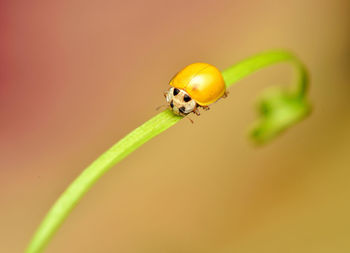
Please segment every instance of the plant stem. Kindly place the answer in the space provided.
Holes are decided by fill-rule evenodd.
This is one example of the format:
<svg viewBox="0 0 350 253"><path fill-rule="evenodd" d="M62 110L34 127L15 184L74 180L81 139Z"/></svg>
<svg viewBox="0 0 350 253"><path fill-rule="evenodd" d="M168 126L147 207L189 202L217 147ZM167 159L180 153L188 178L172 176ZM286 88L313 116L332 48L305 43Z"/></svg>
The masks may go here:
<svg viewBox="0 0 350 253"><path fill-rule="evenodd" d="M28 253L41 252L45 245L49 242L53 235L71 211L82 197L103 174L133 151L152 138L178 122L182 117L174 115L170 110L165 110L154 117L127 135L99 157L79 175L59 198L45 217L33 238L26 252Z"/></svg>
<svg viewBox="0 0 350 253"><path fill-rule="evenodd" d="M83 196L102 175L128 155L149 140L175 124L183 118L174 114L170 110L166 109L130 133L118 142L98 158L77 177L65 191L51 208L35 233L25 253L39 253L44 249L62 223ZM282 51L272 51L259 54L243 61L227 69L222 72L227 88L244 77L269 65L284 61L292 63L296 68L298 72L298 78L296 88L294 92L298 98L304 98L307 88L308 83L306 71L298 59L288 52Z"/></svg>
<svg viewBox="0 0 350 253"><path fill-rule="evenodd" d="M295 92L301 96L305 96L307 91L308 83L308 77L307 72L305 68L298 58L289 52L281 50L282 51L274 51L264 52L251 57L244 60L223 71L222 72L226 85L226 87L230 87L233 84L256 71L266 67L270 65L275 64L281 62L287 62L291 63L294 67L297 73L296 88Z"/></svg>

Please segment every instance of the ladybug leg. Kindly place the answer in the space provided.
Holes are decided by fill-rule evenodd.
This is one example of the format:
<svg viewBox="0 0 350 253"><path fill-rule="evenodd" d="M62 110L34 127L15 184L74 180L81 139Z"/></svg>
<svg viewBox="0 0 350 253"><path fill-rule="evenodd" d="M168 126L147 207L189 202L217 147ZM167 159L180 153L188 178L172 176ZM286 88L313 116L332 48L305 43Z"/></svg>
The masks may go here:
<svg viewBox="0 0 350 253"><path fill-rule="evenodd" d="M202 106L202 108L206 111L210 110L210 107L208 106Z"/></svg>
<svg viewBox="0 0 350 253"><path fill-rule="evenodd" d="M200 114L199 110L197 109L200 107L197 106L193 111L198 117Z"/></svg>
<svg viewBox="0 0 350 253"><path fill-rule="evenodd" d="M230 92L226 91L225 92L222 97L223 98L227 98L227 97L229 93Z"/></svg>
<svg viewBox="0 0 350 253"><path fill-rule="evenodd" d="M188 120L189 118L189 120L193 125L194 123L194 122L191 118L187 117Z"/></svg>
<svg viewBox="0 0 350 253"><path fill-rule="evenodd" d="M166 99L168 92L168 91L164 91L163 94Z"/></svg>

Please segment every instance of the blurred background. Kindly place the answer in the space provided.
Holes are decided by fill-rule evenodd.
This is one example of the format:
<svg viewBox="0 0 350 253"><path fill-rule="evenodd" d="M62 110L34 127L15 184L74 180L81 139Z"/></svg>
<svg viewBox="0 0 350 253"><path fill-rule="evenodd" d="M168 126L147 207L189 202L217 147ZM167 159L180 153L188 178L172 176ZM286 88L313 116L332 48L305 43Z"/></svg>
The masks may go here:
<svg viewBox="0 0 350 253"><path fill-rule="evenodd" d="M47 248L46 252L193 253L270 252L350 252L350 153L350 89L349 85L350 49L350 2L346 0L246 1L219 0L189 1L67 1L34 1L0 1L0 12L0 252L9 253L23 252L35 230L52 204L81 171L103 152L130 131L156 114L156 107L165 103L162 93L173 75L187 64L198 61L208 62L222 69L263 50L284 48L295 52L309 68L312 80L309 97L313 105L313 114L268 145L257 148L246 138L247 129L256 117L254 106L256 97L269 85L289 85L294 76L290 66L283 64L267 68L241 81L231 88L229 98L221 101L199 117L191 116L195 123L183 120L136 151L108 172L88 193L70 215Z"/></svg>

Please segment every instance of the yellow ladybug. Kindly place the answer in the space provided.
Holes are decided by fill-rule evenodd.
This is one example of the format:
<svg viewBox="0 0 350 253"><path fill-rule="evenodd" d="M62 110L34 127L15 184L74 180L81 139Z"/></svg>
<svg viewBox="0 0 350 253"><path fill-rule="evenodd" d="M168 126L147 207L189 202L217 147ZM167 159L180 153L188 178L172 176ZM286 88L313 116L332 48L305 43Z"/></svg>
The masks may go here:
<svg viewBox="0 0 350 253"><path fill-rule="evenodd" d="M226 96L226 92L225 83L220 71L216 67L206 63L194 63L187 66L175 75L173 79L169 83L171 87L164 93L167 102L175 114L185 116L192 112L198 115L200 114L197 108L201 107L207 110L209 109L209 105L215 102L222 97Z"/></svg>

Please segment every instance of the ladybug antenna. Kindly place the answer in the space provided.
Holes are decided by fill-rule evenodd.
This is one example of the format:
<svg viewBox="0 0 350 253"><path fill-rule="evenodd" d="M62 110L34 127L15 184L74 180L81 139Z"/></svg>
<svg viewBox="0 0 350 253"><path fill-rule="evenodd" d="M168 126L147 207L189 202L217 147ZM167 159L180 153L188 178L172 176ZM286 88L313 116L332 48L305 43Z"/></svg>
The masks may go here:
<svg viewBox="0 0 350 253"><path fill-rule="evenodd" d="M156 108L157 112L158 111L163 107L168 107L168 105L166 104L162 104L164 105L161 105L157 107Z"/></svg>

